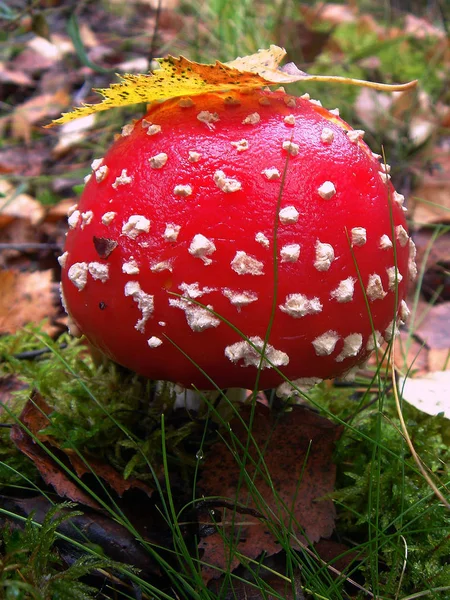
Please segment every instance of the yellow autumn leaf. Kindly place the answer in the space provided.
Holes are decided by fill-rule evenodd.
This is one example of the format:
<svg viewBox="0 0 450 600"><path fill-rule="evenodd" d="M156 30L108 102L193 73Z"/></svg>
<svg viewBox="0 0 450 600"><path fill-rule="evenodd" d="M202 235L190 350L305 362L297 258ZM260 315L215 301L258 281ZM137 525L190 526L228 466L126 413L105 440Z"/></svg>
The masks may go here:
<svg viewBox="0 0 450 600"><path fill-rule="evenodd" d="M46 127L66 123L75 119L112 108L139 103L149 103L175 97L193 96L209 92L217 92L242 88L260 88L267 85L291 83L301 81L318 81L342 83L392 91L404 90L414 86L417 81L393 86L340 77L307 75L291 63L280 69L280 64L286 54L286 50L272 44L269 49L263 49L252 55L241 57L226 63L205 64L193 62L182 56L157 59L160 67L149 74L132 75L126 74L120 77L121 81L103 89L95 90L105 98L99 104L85 104L62 116Z"/></svg>

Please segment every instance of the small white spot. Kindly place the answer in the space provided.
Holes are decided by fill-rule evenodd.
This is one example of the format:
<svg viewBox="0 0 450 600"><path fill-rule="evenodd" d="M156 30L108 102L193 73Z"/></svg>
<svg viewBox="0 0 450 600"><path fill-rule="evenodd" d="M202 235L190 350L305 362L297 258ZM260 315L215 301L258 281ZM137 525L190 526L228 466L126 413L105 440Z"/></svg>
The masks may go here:
<svg viewBox="0 0 450 600"><path fill-rule="evenodd" d="M254 125L260 122L260 117L259 113L255 112L244 118L244 119L241 124L248 125Z"/></svg>
<svg viewBox="0 0 450 600"><path fill-rule="evenodd" d="M214 181L219 189L226 193L232 193L240 190L242 186L238 180L231 178L226 177L225 173L221 170L217 170L214 175Z"/></svg>
<svg viewBox="0 0 450 600"><path fill-rule="evenodd" d="M89 174L84 177L84 183L87 184L90 180L92 176L92 174Z"/></svg>
<svg viewBox="0 0 450 600"><path fill-rule="evenodd" d="M163 236L165 240L169 242L173 242L177 241L178 236L181 229L180 225L173 224L171 223L167 223L165 229Z"/></svg>
<svg viewBox="0 0 450 600"><path fill-rule="evenodd" d="M131 296L138 306L138 309L141 311L142 317L136 322L135 329L141 333L145 333L145 325L148 319L152 316L154 308L154 296L145 293L141 288L139 282L135 281L131 281L126 283L124 291L125 296Z"/></svg>
<svg viewBox="0 0 450 600"><path fill-rule="evenodd" d="M410 281L414 281L417 276L418 272L416 262L415 260L417 251L415 244L411 238L409 240L409 256L408 265L409 277Z"/></svg>
<svg viewBox="0 0 450 600"><path fill-rule="evenodd" d="M391 320L384 332L384 336L385 340L389 342L392 338L397 336L399 332L397 324L394 320Z"/></svg>
<svg viewBox="0 0 450 600"><path fill-rule="evenodd" d="M188 325L195 332L201 332L207 329L220 326L221 321L212 314L213 306L209 305L205 308L204 308L192 303L185 299L175 298L169 298L169 304L171 307L178 308L184 311Z"/></svg>
<svg viewBox="0 0 450 600"><path fill-rule="evenodd" d="M286 92L284 86L280 86L274 91L277 92L285 94Z"/></svg>
<svg viewBox="0 0 450 600"><path fill-rule="evenodd" d="M388 294L384 291L381 279L378 274L371 274L369 278L368 284L366 290L367 295L370 301L381 300Z"/></svg>
<svg viewBox="0 0 450 600"><path fill-rule="evenodd" d="M159 321L158 324L159 326L164 327L168 324L167 323L163 321Z"/></svg>
<svg viewBox="0 0 450 600"><path fill-rule="evenodd" d="M58 257L58 262L61 267L61 268L65 268L67 259L68 257L68 253L66 250L63 254Z"/></svg>
<svg viewBox="0 0 450 600"><path fill-rule="evenodd" d="M315 386L323 381L321 378L315 377L308 377L296 379L291 382L285 382L279 385L276 389L276 393L277 397L285 399L295 396L299 396L301 392L306 392Z"/></svg>
<svg viewBox="0 0 450 600"><path fill-rule="evenodd" d="M101 219L102 223L106 226L110 225L116 216L117 213L112 211L104 213Z"/></svg>
<svg viewBox="0 0 450 600"><path fill-rule="evenodd" d="M400 225L395 228L396 236L397 240L398 240L401 247L405 247L409 240L409 237L407 232L402 225Z"/></svg>
<svg viewBox="0 0 450 600"><path fill-rule="evenodd" d="M340 338L336 331L330 330L313 340L312 344L315 350L316 356L327 356L331 355L335 348L336 344Z"/></svg>
<svg viewBox="0 0 450 600"><path fill-rule="evenodd" d="M201 153L194 151L189 151L189 156L188 158L189 162L194 163L198 162L201 159L202 155Z"/></svg>
<svg viewBox="0 0 450 600"><path fill-rule="evenodd" d="M94 215L92 211L87 211L83 213L81 213L81 229L85 229L83 228L88 225L92 222Z"/></svg>
<svg viewBox="0 0 450 600"><path fill-rule="evenodd" d="M155 169L159 169L163 167L166 163L168 159L168 155L165 153L159 153L149 158L149 161L151 168Z"/></svg>
<svg viewBox="0 0 450 600"><path fill-rule="evenodd" d="M330 244L322 243L317 239L315 246L315 258L314 267L319 271L328 271L335 257L333 248Z"/></svg>
<svg viewBox="0 0 450 600"><path fill-rule="evenodd" d="M188 97L184 97L186 98L181 98L178 102L178 106L182 108L189 108L194 106L195 105L192 99Z"/></svg>
<svg viewBox="0 0 450 600"><path fill-rule="evenodd" d="M379 160L383 157L382 156L381 154L378 154L374 152L370 153L372 154L373 158L375 158L375 160Z"/></svg>
<svg viewBox="0 0 450 600"><path fill-rule="evenodd" d="M321 312L323 307L318 297L314 297L309 300L305 295L294 293L286 296L285 305L279 305L280 310L292 317L299 318L306 316L306 315L317 314Z"/></svg>
<svg viewBox="0 0 450 600"><path fill-rule="evenodd" d="M330 296L331 298L336 300L339 303L345 303L349 302L353 300L354 290L356 279L352 277L348 277L340 282L338 286L335 289L331 291Z"/></svg>
<svg viewBox="0 0 450 600"><path fill-rule="evenodd" d="M296 101L294 97L290 96L285 96L283 99L284 102L287 107L291 108L295 108L296 106Z"/></svg>
<svg viewBox="0 0 450 600"><path fill-rule="evenodd" d="M192 186L188 185L179 184L175 186L173 191L174 195L182 197L187 197L191 195L192 195Z"/></svg>
<svg viewBox="0 0 450 600"><path fill-rule="evenodd" d="M200 258L207 265L212 264L212 259L208 258L208 256L215 252L216 248L213 242L201 234L196 234L192 240L189 249L189 253L195 257Z"/></svg>
<svg viewBox="0 0 450 600"><path fill-rule="evenodd" d="M338 116L339 118L340 113L339 108L334 108L336 109L332 109L328 111L330 113L334 115L334 116Z"/></svg>
<svg viewBox="0 0 450 600"><path fill-rule="evenodd" d="M368 340L366 345L366 349L371 352L376 348L379 349L384 341L384 340L380 331L376 330L370 336Z"/></svg>
<svg viewBox="0 0 450 600"><path fill-rule="evenodd" d="M324 127L321 133L321 141L328 144L333 142L334 138L334 132L331 128Z"/></svg>
<svg viewBox="0 0 450 600"><path fill-rule="evenodd" d="M322 104L320 100L314 99L309 99L310 103L317 106L322 107Z"/></svg>
<svg viewBox="0 0 450 600"><path fill-rule="evenodd" d="M153 336L147 340L147 343L150 348L156 348L162 345L162 343L163 343L161 339L155 336Z"/></svg>
<svg viewBox="0 0 450 600"><path fill-rule="evenodd" d="M236 306L237 310L240 312L241 308L258 300L258 295L251 291L247 291L239 292L232 290L228 288L224 288L221 293L230 301L232 305Z"/></svg>
<svg viewBox="0 0 450 600"><path fill-rule="evenodd" d="M106 177L108 173L109 169L107 165L105 165L98 167L95 171L95 175L97 183L99 183L103 181Z"/></svg>
<svg viewBox="0 0 450 600"><path fill-rule="evenodd" d="M67 212L67 216L69 217L76 211L78 206L77 204L74 204L70 206Z"/></svg>
<svg viewBox="0 0 450 600"><path fill-rule="evenodd" d="M402 207L405 199L404 195L401 194L395 191L393 193L393 199L396 204L401 207Z"/></svg>
<svg viewBox="0 0 450 600"><path fill-rule="evenodd" d="M122 264L122 272L129 275L139 274L140 270L138 264L134 258L135 257L130 257L130 259Z"/></svg>
<svg viewBox="0 0 450 600"><path fill-rule="evenodd" d="M274 167L270 167L272 168L267 168L262 171L261 174L265 176L270 181L279 179L281 175L278 169Z"/></svg>
<svg viewBox="0 0 450 600"><path fill-rule="evenodd" d="M170 259L168 260L159 262L154 264L150 266L150 270L155 273L158 273L167 270L171 272L173 271L173 266L172 262L174 262Z"/></svg>
<svg viewBox="0 0 450 600"><path fill-rule="evenodd" d="M379 175L383 183L388 183L388 182L391 178L392 177L388 174L381 171L379 171Z"/></svg>
<svg viewBox="0 0 450 600"><path fill-rule="evenodd" d="M387 249L394 247L390 238L387 234L383 234L380 238L379 243L379 248L384 250Z"/></svg>
<svg viewBox="0 0 450 600"><path fill-rule="evenodd" d="M242 275L253 275L255 276L264 275L264 263L260 262L255 258L249 255L243 251L237 251L235 256L231 262L231 267L237 274Z"/></svg>
<svg viewBox="0 0 450 600"><path fill-rule="evenodd" d="M406 323L408 320L411 313L405 301L403 300L402 299L400 306L400 315L403 322Z"/></svg>
<svg viewBox="0 0 450 600"><path fill-rule="evenodd" d="M97 158L99 159L94 159L91 164L91 167L93 171L95 171L101 166L102 166L104 159L102 158Z"/></svg>
<svg viewBox="0 0 450 600"><path fill-rule="evenodd" d="M257 232L255 236L255 241L265 248L269 248L270 244L270 241L264 233L260 232Z"/></svg>
<svg viewBox="0 0 450 600"><path fill-rule="evenodd" d="M309 93L305 93L299 97L302 99L305 100L310 100L310 98L311 98Z"/></svg>
<svg viewBox="0 0 450 600"><path fill-rule="evenodd" d="M359 333L354 333L349 335L344 338L344 346L341 352L336 358L336 362L341 362L347 358L356 356L360 350L362 346L362 335Z"/></svg>
<svg viewBox="0 0 450 600"><path fill-rule="evenodd" d="M356 227L351 229L351 242L352 246L356 246L360 247L364 245L367 241L367 233L365 228L361 227Z"/></svg>
<svg viewBox="0 0 450 600"><path fill-rule="evenodd" d="M249 147L248 140L244 139L240 139L242 140L234 141L230 142L231 145L236 148L237 151L240 152L246 151Z"/></svg>
<svg viewBox="0 0 450 600"><path fill-rule="evenodd" d="M108 280L109 276L109 269L108 265L97 262L90 262L88 265L88 270L94 280L99 280L103 283Z"/></svg>
<svg viewBox="0 0 450 600"><path fill-rule="evenodd" d="M298 155L299 151L299 145L289 140L285 140L282 144L282 148L292 156L294 156Z"/></svg>
<svg viewBox="0 0 450 600"><path fill-rule="evenodd" d="M385 163L381 163L380 166L381 171L385 173L390 173L391 169L391 166L389 164Z"/></svg>
<svg viewBox="0 0 450 600"><path fill-rule="evenodd" d="M150 221L145 217L141 215L133 215L129 217L127 222L123 224L122 230L122 234L132 239L136 239L136 237L142 233L147 233L150 229Z"/></svg>
<svg viewBox="0 0 450 600"><path fill-rule="evenodd" d="M396 284L398 284L402 281L403 277L395 266L394 266L386 269L386 270L388 277L389 282L388 287L390 291L394 291L396 286Z"/></svg>
<svg viewBox="0 0 450 600"><path fill-rule="evenodd" d="M131 183L132 181L132 177L128 176L127 171L126 169L123 169L120 176L116 177L115 181L112 185L113 188L116 189L121 185L126 185Z"/></svg>
<svg viewBox="0 0 450 600"><path fill-rule="evenodd" d="M214 123L218 121L219 117L217 113L212 113L208 111L202 111L197 115L197 119L201 122L207 125L209 129L214 129Z"/></svg>
<svg viewBox="0 0 450 600"><path fill-rule="evenodd" d="M161 126L157 124L151 124L147 129L146 134L149 136L153 136L161 132Z"/></svg>
<svg viewBox="0 0 450 600"><path fill-rule="evenodd" d="M350 130L348 131L347 132L347 136L350 142L355 143L362 139L366 131L362 130Z"/></svg>
<svg viewBox="0 0 450 600"><path fill-rule="evenodd" d="M73 229L77 226L81 216L81 214L79 210L74 210L70 215L68 219L68 224L70 229Z"/></svg>
<svg viewBox="0 0 450 600"><path fill-rule="evenodd" d="M298 221L299 213L295 207L293 206L287 206L279 211L279 216L281 223L286 224L291 223L295 223Z"/></svg>
<svg viewBox="0 0 450 600"><path fill-rule="evenodd" d="M283 120L285 124L290 125L295 125L296 121L295 116L291 114L286 116L285 116Z"/></svg>
<svg viewBox="0 0 450 600"><path fill-rule="evenodd" d="M300 255L300 244L290 244L282 247L280 251L281 261L282 263L289 262L297 262Z"/></svg>
<svg viewBox="0 0 450 600"><path fill-rule="evenodd" d="M68 278L78 289L80 291L84 288L87 282L88 267L88 263L84 262L78 262L80 263L75 263L69 268L68 273Z"/></svg>
<svg viewBox="0 0 450 600"><path fill-rule="evenodd" d="M259 97L258 103L263 106L270 106L271 104L271 103L268 97L264 96L260 98Z"/></svg>
<svg viewBox="0 0 450 600"><path fill-rule="evenodd" d="M325 181L318 189L318 193L323 199L328 200L332 198L336 193L336 189L334 185L331 181Z"/></svg>
<svg viewBox="0 0 450 600"><path fill-rule="evenodd" d="M126 125L122 127L121 133L122 137L126 137L130 135L133 132L134 128L134 123L129 123L131 124L126 124Z"/></svg>
<svg viewBox="0 0 450 600"><path fill-rule="evenodd" d="M225 350L225 356L232 362L236 364L241 360L243 361L243 367L252 366L263 369L272 368L272 365L277 366L285 366L289 364L289 358L287 354L279 350L276 350L272 345L268 344L264 347L264 340L257 336L253 336L247 341L242 340L226 347ZM265 350L264 355L262 359L262 353L263 349Z"/></svg>

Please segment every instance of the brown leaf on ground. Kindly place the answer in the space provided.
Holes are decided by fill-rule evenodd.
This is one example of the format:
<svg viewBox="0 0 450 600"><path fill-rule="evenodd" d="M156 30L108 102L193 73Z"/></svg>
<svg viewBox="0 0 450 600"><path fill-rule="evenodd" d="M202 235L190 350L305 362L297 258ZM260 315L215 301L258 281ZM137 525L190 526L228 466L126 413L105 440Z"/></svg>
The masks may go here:
<svg viewBox="0 0 450 600"><path fill-rule="evenodd" d="M421 225L432 223L450 223L450 147L444 148L436 148L433 152L430 163L431 166L428 172L420 171L421 181L420 185L414 192L414 206L413 213L414 221Z"/></svg>
<svg viewBox="0 0 450 600"><path fill-rule="evenodd" d="M10 223L15 219L28 219L35 226L43 217L45 212L42 204L27 194L23 193L17 194L13 186L8 181L0 179L0 228L4 227ZM1 152L0 154L0 165L1 163Z"/></svg>
<svg viewBox="0 0 450 600"><path fill-rule="evenodd" d="M39 323L43 318L55 316L58 309L53 292L52 269L29 273L10 270L0 271L0 288L2 292L0 296L0 334L11 334L16 332L28 323ZM50 334L55 331L54 326L47 322L43 329Z"/></svg>
<svg viewBox="0 0 450 600"><path fill-rule="evenodd" d="M53 94L43 94L35 96L16 107L13 113L8 117L11 122L12 138L24 140L28 145L31 141L32 126L40 121L60 114L62 110L68 106L70 101L69 96L66 90L62 89Z"/></svg>
<svg viewBox="0 0 450 600"><path fill-rule="evenodd" d="M45 449L40 445L20 425L14 424L11 430L11 439L15 446L32 461L47 485L51 485L59 496L70 499L95 509L100 509L99 504L78 487L74 482L63 470ZM19 418L21 423L34 435L49 424L46 414L51 410L39 394L33 393L33 400L27 403Z"/></svg>
<svg viewBox="0 0 450 600"><path fill-rule="evenodd" d="M418 325L415 329L415 334L426 344L428 348L437 350L450 349L450 302L446 302L433 306L428 304L424 307L423 312L418 314L417 319Z"/></svg>
<svg viewBox="0 0 450 600"><path fill-rule="evenodd" d="M48 416L53 410L36 391L26 405L20 417L21 422L44 444L66 464L70 461L77 477L81 478L86 474L92 474L98 477L108 484L121 498L126 491L133 489L138 489L146 493L150 497L154 490L146 484L132 477L125 480L122 474L101 459L86 455L82 456L69 448L61 448L60 442L49 435L41 433L50 423ZM77 501L72 494L78 495L79 489L70 477L51 458L43 449L36 454L37 461L31 456L25 452L33 461L46 482L54 486L59 495ZM19 427L15 426L20 431L15 431L14 435L19 439L27 435ZM68 481L68 487L64 488L64 481ZM25 448L30 442L25 441Z"/></svg>
<svg viewBox="0 0 450 600"><path fill-rule="evenodd" d="M250 558L255 558L263 552L268 556L279 552L281 547L268 524L280 521L292 532L291 546L296 547L307 540L315 542L332 534L334 526L335 510L332 501L324 498L333 490L335 478L335 467L331 460L335 442L340 434L340 428L306 408L295 406L292 411L278 418L265 406L257 403L252 431L253 441L250 445L246 466L247 479L238 491L237 487L240 476L240 467L235 457L224 442L216 444L211 451L201 474L200 487L205 497L213 496L225 497L237 510L236 515L231 508L225 508L219 522L217 509L212 514L221 532L203 538L199 544L203 566L203 577L207 581L219 576L221 567L232 570L239 565L239 553ZM242 457L247 431L240 419L234 419L231 423L233 438L225 439ZM245 424L250 420L250 407L245 407L240 413ZM258 512L268 518L258 518L246 510L240 511L240 505ZM263 465L255 447L260 449L264 457ZM270 473L270 484L266 474Z"/></svg>
<svg viewBox="0 0 450 600"><path fill-rule="evenodd" d="M14 405L14 392L16 392L27 388L28 386L25 382L21 380L14 375L7 375L0 378L0 416L4 410L2 406L7 406Z"/></svg>

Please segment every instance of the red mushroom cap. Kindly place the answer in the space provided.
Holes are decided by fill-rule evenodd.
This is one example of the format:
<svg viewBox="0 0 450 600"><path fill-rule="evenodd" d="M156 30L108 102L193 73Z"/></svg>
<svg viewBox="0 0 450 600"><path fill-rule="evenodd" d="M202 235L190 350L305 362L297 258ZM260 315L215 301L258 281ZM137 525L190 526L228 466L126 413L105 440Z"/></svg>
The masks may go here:
<svg viewBox="0 0 450 600"><path fill-rule="evenodd" d="M306 97L296 98L283 92L260 91L210 94L188 99L174 99L152 106L145 118L127 126L103 159L96 161L78 207L71 210L66 247L62 259L62 288L66 307L74 323L92 343L117 362L151 378L173 381L205 389L217 386L252 388L261 365L259 388L275 387L284 381L274 367L300 386L343 374L365 360L377 344L391 336L397 320L406 316L405 297L408 275L414 274L413 245L407 233L401 195L395 192L387 170L362 140L363 131L354 130L336 115ZM260 354L270 324L270 331L263 363Z"/></svg>

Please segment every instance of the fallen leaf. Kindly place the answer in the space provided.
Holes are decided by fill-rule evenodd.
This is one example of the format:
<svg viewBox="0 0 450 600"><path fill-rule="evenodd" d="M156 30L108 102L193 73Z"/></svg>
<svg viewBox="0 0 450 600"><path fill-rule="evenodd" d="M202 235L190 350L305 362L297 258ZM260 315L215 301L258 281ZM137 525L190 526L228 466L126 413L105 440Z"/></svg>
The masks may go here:
<svg viewBox="0 0 450 600"><path fill-rule="evenodd" d="M45 483L52 486L60 497L70 498L73 502L78 502L95 509L100 509L99 504L79 488L54 460L46 450L34 441L24 428L15 423L11 429L11 439L17 448L30 459L38 470ZM49 409L45 402L36 392L33 397L33 402L29 401L26 405L19 418L20 422L29 430L34 433L38 431L49 424L45 414Z"/></svg>
<svg viewBox="0 0 450 600"><path fill-rule="evenodd" d="M431 372L418 378L400 378L398 386L402 393L403 399L421 411L431 415L436 415L442 413L446 418L450 419L450 371L441 371Z"/></svg>
<svg viewBox="0 0 450 600"><path fill-rule="evenodd" d="M224 509L222 519L216 525L221 530L200 540L199 548L202 552L203 576L206 581L219 576L221 568L232 570L240 563L235 551L253 559L263 552L268 556L279 552L282 548L272 534L265 518L258 518L247 511L258 511L273 522L278 520L286 525L292 532L291 546L298 547L297 540L315 542L332 534L334 526L335 510L332 501L325 498L333 489L335 478L335 467L332 461L333 446L340 433L340 429L330 422L304 407L296 406L278 420L268 408L259 403L255 406L255 415L252 432L254 442L263 452L265 467L263 467L252 442L246 467L251 489L256 490L262 501L256 503L246 482L237 491L240 469L235 457L225 443L217 443L211 450L201 474L200 485L203 497L225 497L237 510L236 514L229 507ZM240 419L235 418L230 424L234 436L244 444L248 434ZM245 407L241 412L241 418L245 423L249 423L251 407ZM232 539L236 545L231 555L229 545ZM271 478L271 486L265 478L266 468ZM227 435L225 439L233 448L233 443ZM254 461L260 465L257 472ZM238 506L246 507L242 512ZM221 514L214 510L214 515ZM243 450L238 448L239 455Z"/></svg>
<svg viewBox="0 0 450 600"><path fill-rule="evenodd" d="M309 75L298 69L292 62L279 69L279 66L286 54L285 50L272 44L269 49L260 50L255 54L238 58L230 62L222 63L218 61L214 64L210 65L193 62L182 56L178 58L172 56L156 59L160 68L149 74L134 75L128 74L120 76L121 82L96 91L103 96L104 100L97 104L85 104L55 120L46 127L58 124L63 124L86 115L116 107L144 102L148 103L180 96L191 96L211 92L216 92L239 88L260 88L266 85L290 83L301 81L316 81L342 83L350 85L365 86L392 91L407 89L416 86L416 81L401 85L387 85L341 77Z"/></svg>
<svg viewBox="0 0 450 600"><path fill-rule="evenodd" d="M5 83L11 83L20 86L31 87L35 85L35 83L31 77L22 71L15 69L11 69L5 66L4 63L0 62L0 82Z"/></svg>
<svg viewBox="0 0 450 600"><path fill-rule="evenodd" d="M430 348L437 349L450 349L450 302L445 302L437 305L427 305L426 311L421 317L419 314L417 320L418 324L413 333Z"/></svg>
<svg viewBox="0 0 450 600"><path fill-rule="evenodd" d="M21 380L14 375L7 375L0 378L0 415L2 412L4 406L9 406L14 404L14 393L25 389L29 386L25 382Z"/></svg>
<svg viewBox="0 0 450 600"><path fill-rule="evenodd" d="M69 102L69 95L64 89L51 94L43 94L36 96L17 106L8 118L11 120L12 137L16 139L23 139L26 143L30 143L31 139L31 126L46 118L59 114L63 108L67 106Z"/></svg>
<svg viewBox="0 0 450 600"><path fill-rule="evenodd" d="M413 209L413 214L414 222L421 225L432 223L450 223L450 147L445 147L441 149L435 148L430 159L431 170L427 172L420 171L421 182L418 188L414 192L414 197L415 205Z"/></svg>
<svg viewBox="0 0 450 600"><path fill-rule="evenodd" d="M4 227L16 219L28 219L33 226L39 223L43 217L45 212L41 204L29 195L24 193L17 194L13 185L8 181L4 180L0 180L0 228Z"/></svg>
<svg viewBox="0 0 450 600"><path fill-rule="evenodd" d="M53 292L53 275L52 268L47 270L28 273L24 273L13 270L0 270L0 288L2 292L0 296L0 334L13 334L29 323L37 323L46 318L55 315L58 309ZM43 328L49 334L55 331L55 327L48 322Z"/></svg>

